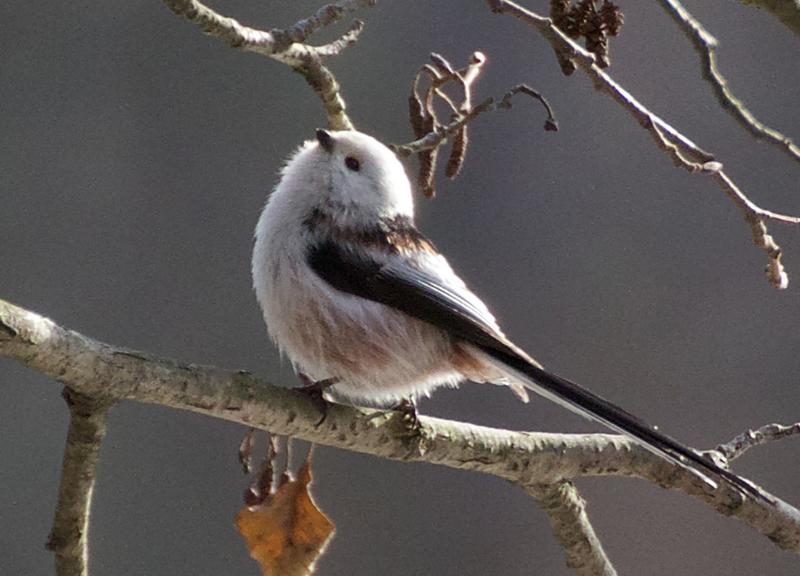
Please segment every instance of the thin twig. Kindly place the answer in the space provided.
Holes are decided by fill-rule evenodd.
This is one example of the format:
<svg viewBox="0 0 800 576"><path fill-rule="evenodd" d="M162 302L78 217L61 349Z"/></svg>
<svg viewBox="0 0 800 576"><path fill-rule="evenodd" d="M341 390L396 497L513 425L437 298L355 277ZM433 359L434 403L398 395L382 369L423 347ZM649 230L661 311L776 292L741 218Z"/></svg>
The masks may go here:
<svg viewBox="0 0 800 576"><path fill-rule="evenodd" d="M196 412L316 443L401 461L419 461L495 475L524 487L535 484L553 484L583 476L634 476L690 495L723 515L735 517L773 541L780 548L800 554L800 511L773 496L774 503L747 497L724 481L714 491L691 472L663 460L628 438L607 434L558 434L508 431L420 416L418 435L409 437L402 414L332 405L321 425L317 406L305 396L260 380L245 372L230 372L218 368L177 362L111 346L63 328L34 313L0 300L0 355L10 357L87 395L104 395Z"/></svg>
<svg viewBox="0 0 800 576"><path fill-rule="evenodd" d="M714 160L714 156L704 150L644 106L626 90L596 65L594 56L576 43L554 25L550 19L536 14L509 0L485 0L494 13L510 15L533 27L548 41L555 52L571 58L592 80L595 87L611 96L644 127L648 128L652 124L656 125L682 152L695 161L706 162Z"/></svg>
<svg viewBox="0 0 800 576"><path fill-rule="evenodd" d="M689 13L679 0L660 0L662 7L680 26L683 32L692 43L703 63L703 77L711 83L716 97L722 108L728 112L757 139L762 139L785 152L796 161L800 162L800 148L787 136L761 123L745 105L732 91L727 81L718 68L716 48L718 44L716 38L693 16Z"/></svg>
<svg viewBox="0 0 800 576"><path fill-rule="evenodd" d="M722 444L716 447L715 451L721 453L729 463L739 457L751 448L796 435L800 435L800 422L788 426L777 424L776 423L763 426L755 430L750 429L738 435L729 441Z"/></svg>
<svg viewBox="0 0 800 576"><path fill-rule="evenodd" d="M765 272L770 284L777 289L787 289L789 281L788 276L782 263L782 250L768 231L764 220L769 219L781 222L796 224L800 223L800 218L773 212L761 208L754 204L722 170L713 174L713 176L725 193L739 208L750 228L754 244L765 252L768 257L768 262Z"/></svg>
<svg viewBox="0 0 800 576"><path fill-rule="evenodd" d="M325 5L319 8L315 14L308 18L300 20L290 27L286 29L286 33L292 42L301 43L305 43L308 38L317 31L323 28L335 23L341 19L347 14L366 7L371 7L375 5L376 0L345 0L337 3Z"/></svg>
<svg viewBox="0 0 800 576"><path fill-rule="evenodd" d="M332 73L323 63L323 59L340 54L343 49L355 42L363 27L363 22L355 21L345 33L333 42L317 47L304 43L314 32L339 20L347 14L360 8L373 6L377 0L346 0L324 6L313 15L296 23L287 29L260 30L244 26L234 19L223 16L196 0L162 0L164 4L176 14L198 25L204 33L224 40L232 47L266 56L288 65L303 76L321 100L328 118L329 128L337 130L352 129L353 125L346 112L346 105L340 91L339 85Z"/></svg>
<svg viewBox="0 0 800 576"><path fill-rule="evenodd" d="M755 6L756 8L763 9L771 13L776 17L796 35L800 37L800 0L741 0L742 4Z"/></svg>
<svg viewBox="0 0 800 576"><path fill-rule="evenodd" d="M706 162L702 164L691 161L682 154L679 148L664 135L656 124L653 123L651 132L658 146L671 156L675 165L684 168L690 172L699 172L708 174L715 178L724 192L729 196L742 213L745 220L750 227L754 243L768 254L768 263L765 272L771 285L778 289L784 289L788 287L788 276L782 263L782 251L766 228L765 219L767 218L782 222L794 224L800 223L800 217L796 217L765 210L754 204L738 187L722 169L722 164L716 161Z"/></svg>
<svg viewBox="0 0 800 576"><path fill-rule="evenodd" d="M63 394L70 411L70 423L63 457L61 481L53 525L46 547L55 553L56 576L86 576L88 572L88 534L91 502L101 444L106 432L107 414L113 401L103 396L89 396L65 387Z"/></svg>
<svg viewBox="0 0 800 576"><path fill-rule="evenodd" d="M344 34L330 43L320 46L314 48L315 54L321 58L326 58L338 56L343 50L356 42L364 27L364 22L360 20L355 20Z"/></svg>
<svg viewBox="0 0 800 576"><path fill-rule="evenodd" d="M724 172L720 163L711 155L652 112L596 65L594 56L578 45L554 25L550 19L539 15L509 0L485 0L494 13L511 15L537 30L549 43L560 58L569 58L589 76L598 90L609 95L618 103L648 131L660 148L666 151L676 163L694 172L710 174L728 197L732 199L743 215L750 228L755 244L767 254L768 260L766 271L767 279L774 288L783 289L788 286L788 278L781 261L781 249L767 231L765 220L772 220L793 224L800 223L799 217L785 215L766 210L753 203Z"/></svg>
<svg viewBox="0 0 800 576"><path fill-rule="evenodd" d="M555 484L527 486L525 491L536 499L548 516L554 534L565 553L567 564L579 576L616 576L617 573L606 554L589 520L586 510L586 504L574 484L566 481Z"/></svg>
<svg viewBox="0 0 800 576"><path fill-rule="evenodd" d="M445 143L448 137L457 133L460 129L483 113L494 110L496 106L493 98L487 98L463 116L454 120L446 125L435 128L424 136L413 141L403 144L394 144L389 146L396 154L402 158L428 150L437 148Z"/></svg>
<svg viewBox="0 0 800 576"><path fill-rule="evenodd" d="M446 125L440 126L416 140L403 144L393 144L389 146L396 154L402 158L428 150L434 149L446 143L448 137L458 133L462 126L468 124L483 113L501 109L511 109L511 98L519 92L533 97L542 102L548 115L543 128L548 131L557 130L557 122L553 114L552 109L546 99L537 92L526 85L522 84L515 87L505 94L497 104L492 97L486 99L474 107L465 115L455 119Z"/></svg>
<svg viewBox="0 0 800 576"><path fill-rule="evenodd" d="M521 93L531 97L540 102L545 109L547 116L544 125L544 131L558 131L558 123L556 119L552 108L547 99L539 92L525 84L519 84L506 93L497 106L500 109L510 109L512 106L512 99L514 95Z"/></svg>
<svg viewBox="0 0 800 576"><path fill-rule="evenodd" d="M409 101L409 120L416 140L406 144L390 146L401 158L417 153L419 164L418 184L424 196L431 197L435 195L435 174L439 150L452 136L452 145L444 176L454 180L459 174L465 159L469 141L468 124L482 113L499 109L511 109L513 95L521 93L536 99L542 103L548 115L544 128L548 131L559 130L551 107L543 95L523 83L509 90L497 104L490 98L473 107L473 86L479 77L486 62L486 55L476 50L467 65L457 71L444 56L434 53L430 55L433 64L426 64L418 72L413 80ZM446 104L451 112L449 123L444 124L440 121L435 108L437 98ZM458 103L442 89L450 83L456 83L460 87L461 97ZM429 82L422 97L420 86L422 77L427 77Z"/></svg>

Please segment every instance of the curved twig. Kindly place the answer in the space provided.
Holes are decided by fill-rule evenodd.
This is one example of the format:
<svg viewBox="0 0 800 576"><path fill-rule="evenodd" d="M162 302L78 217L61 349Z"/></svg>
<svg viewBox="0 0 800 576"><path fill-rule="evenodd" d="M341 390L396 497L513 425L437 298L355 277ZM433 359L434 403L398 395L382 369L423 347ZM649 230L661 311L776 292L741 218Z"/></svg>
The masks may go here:
<svg viewBox="0 0 800 576"><path fill-rule="evenodd" d="M716 51L717 41L694 16L689 13L679 0L660 0L661 5L668 14L678 23L685 35L689 38L702 61L703 67L703 77L710 82L714 89L714 93L720 105L757 139L762 139L785 152L796 161L800 162L800 148L787 136L767 126L758 120L739 98L732 91L726 79L718 68Z"/></svg>
<svg viewBox="0 0 800 576"><path fill-rule="evenodd" d="M519 84L508 91L497 104L490 98L473 107L473 85L480 75L486 62L486 56L478 50L472 55L467 65L460 69L455 69L446 58L434 52L430 56L433 64L426 64L419 70L412 83L409 99L409 120L416 140L405 144L389 145L402 158L418 154L419 168L417 182L423 194L427 197L435 196L435 175L439 149L451 138L452 146L445 170L445 176L453 180L459 175L465 159L469 141L468 124L482 113L499 109L511 109L514 95L521 93L539 101L548 113L544 126L545 131L558 131L558 125L549 102L542 94L525 84ZM439 119L435 105L437 99L447 105L451 113L448 124L443 124ZM449 83L459 84L461 96L459 103L442 89ZM420 86L423 76L428 78L427 90L421 91Z"/></svg>
<svg viewBox="0 0 800 576"><path fill-rule="evenodd" d="M462 127L471 122L483 113L500 109L504 110L512 108L511 99L515 94L522 93L539 100L545 108L547 115L544 126L545 131L557 131L557 122L553 114L551 106L543 96L525 84L521 84L508 91L497 104L491 97L484 100L472 108L462 116L455 119L446 125L436 127L432 131L413 141L403 144L393 144L389 146L401 159L426 150L434 149L446 143L448 137L455 135L460 131Z"/></svg>

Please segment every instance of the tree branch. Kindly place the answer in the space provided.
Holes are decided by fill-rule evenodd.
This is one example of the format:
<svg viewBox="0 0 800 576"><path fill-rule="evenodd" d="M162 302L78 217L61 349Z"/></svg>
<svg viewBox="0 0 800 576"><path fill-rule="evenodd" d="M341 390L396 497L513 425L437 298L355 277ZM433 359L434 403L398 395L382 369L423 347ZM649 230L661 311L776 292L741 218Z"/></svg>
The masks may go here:
<svg viewBox="0 0 800 576"><path fill-rule="evenodd" d="M458 116L449 123L435 127L432 131L413 141L403 144L394 144L390 146L395 153L402 158L424 151L434 149L446 143L448 137L455 135L465 126L484 113L493 111L511 109L513 96L519 93L525 94L540 101L545 108L548 116L544 125L545 130L552 131L557 130L557 123L549 103L541 94L524 84L520 84L508 91L497 104L493 98L488 98L466 111L463 116Z"/></svg>
<svg viewBox="0 0 800 576"><path fill-rule="evenodd" d="M796 435L800 434L800 422L787 426L773 423L762 427L756 430L748 430L738 435L729 441L718 446L715 451L723 455L726 460L730 462L739 457L751 448L757 446Z"/></svg>
<svg viewBox="0 0 800 576"><path fill-rule="evenodd" d="M752 5L760 9L766 10L775 16L796 35L800 36L800 0L741 0L742 4L748 5Z"/></svg>
<svg viewBox="0 0 800 576"><path fill-rule="evenodd" d="M710 82L714 89L714 93L721 107L728 112L757 139L763 139L779 149L785 152L796 161L800 162L800 148L790 138L760 122L745 105L732 91L727 81L718 68L716 51L717 41L694 16L689 13L679 0L660 0L662 7L679 25L686 36L691 41L703 64L703 77Z"/></svg>
<svg viewBox="0 0 800 576"><path fill-rule="evenodd" d="M414 154L418 155L419 167L417 182L422 193L429 198L435 196L435 175L439 150L452 136L452 145L444 175L453 180L459 175L465 159L469 141L467 125L484 112L512 108L512 97L520 92L541 102L548 115L543 128L548 131L557 131L558 127L551 107L545 97L537 91L524 84L519 84L507 92L499 103L495 104L491 97L473 107L473 85L480 75L486 62L486 56L478 50L472 54L467 66L456 70L445 57L435 53L430 54L433 65L427 64L420 69L413 81L409 98L409 119L415 140L405 144L389 145L402 158ZM436 109L437 99L447 105L450 112L449 122L445 125L440 121ZM444 91L445 85L455 83L460 87L461 97L459 103ZM423 92L419 91L422 78L428 78L428 88Z"/></svg>
<svg viewBox="0 0 800 576"><path fill-rule="evenodd" d="M324 58L335 56L356 40L363 27L363 22L355 21L348 31L336 40L326 45L317 47L305 43L314 32L339 20L347 14L360 8L373 6L377 0L346 0L324 6L313 15L296 23L287 29L272 29L265 31L244 26L234 19L223 16L196 0L162 0L166 6L176 14L196 24L204 33L225 40L231 47L260 54L288 65L303 76L321 100L328 118L329 128L336 130L352 129L353 125L346 112L346 105L340 93L340 87L334 76L323 63Z"/></svg>
<svg viewBox="0 0 800 576"><path fill-rule="evenodd" d="M548 515L554 534L565 552L567 565L574 570L578 576L616 576L617 573L607 556L589 521L586 511L586 504L573 483L564 481L556 484L546 485L532 485L525 488L526 492L537 500Z"/></svg>
<svg viewBox="0 0 800 576"><path fill-rule="evenodd" d="M776 498L775 505L749 498L722 481L714 491L690 472L667 462L627 438L606 434L557 434L507 431L421 416L419 434L409 436L402 414L332 405L323 424L316 426L320 416L313 402L301 394L265 383L246 372L230 372L214 367L185 364L105 344L64 328L34 313L0 300L0 355L8 356L66 385L81 394L157 404L199 413L322 444L396 460L425 462L495 475L522 486L555 484L583 476L634 476L690 495L723 515L733 516L772 540L780 548L800 554L800 511Z"/></svg>
<svg viewBox="0 0 800 576"><path fill-rule="evenodd" d="M650 133L657 145L668 153L676 164L695 172L711 174L725 194L732 199L743 215L751 230L755 244L768 255L768 263L766 270L767 278L773 287L780 289L788 288L788 278L781 261L782 251L767 230L765 219L794 224L800 223L800 218L776 213L761 208L749 199L722 170L722 164L714 161L714 157L649 110L606 73L596 65L594 56L574 42L553 24L551 20L528 10L509 0L485 0L494 13L511 15L537 30L550 44L560 59L570 59L590 77L598 90L609 95Z"/></svg>
<svg viewBox="0 0 800 576"><path fill-rule="evenodd" d="M55 553L56 575L61 576L86 576L88 572L88 539L90 507L101 443L106 433L107 413L113 402L102 396L90 396L65 388L62 393L70 411L70 422L62 464L62 473L58 499L53 525L46 547Z"/></svg>
<svg viewBox="0 0 800 576"><path fill-rule="evenodd" d="M455 135L465 126L484 112L492 111L497 108L493 98L488 98L483 101L472 108L462 116L457 117L448 124L437 127L416 140L403 144L390 146L395 153L402 158L425 151L435 149L444 144L449 136Z"/></svg>

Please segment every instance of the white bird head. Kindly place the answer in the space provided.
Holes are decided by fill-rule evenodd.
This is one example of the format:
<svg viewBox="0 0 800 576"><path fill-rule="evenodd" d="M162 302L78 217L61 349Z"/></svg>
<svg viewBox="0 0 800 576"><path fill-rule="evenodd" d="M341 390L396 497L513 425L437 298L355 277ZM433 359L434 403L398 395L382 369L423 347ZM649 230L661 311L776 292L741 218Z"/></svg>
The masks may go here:
<svg viewBox="0 0 800 576"><path fill-rule="evenodd" d="M380 218L393 217L399 215L412 216L414 207L411 186L402 164L391 150L374 138L358 131L335 131L317 130L316 139L307 141L289 161L283 171L281 182L275 190L274 196L281 196L296 207L308 208L326 206L350 224L366 223Z"/></svg>

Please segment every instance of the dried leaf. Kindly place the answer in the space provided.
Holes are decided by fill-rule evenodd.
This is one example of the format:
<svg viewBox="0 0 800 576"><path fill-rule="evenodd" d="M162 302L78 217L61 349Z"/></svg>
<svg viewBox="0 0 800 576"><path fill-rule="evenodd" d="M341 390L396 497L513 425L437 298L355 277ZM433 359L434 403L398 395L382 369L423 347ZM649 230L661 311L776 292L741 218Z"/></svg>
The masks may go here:
<svg viewBox="0 0 800 576"><path fill-rule="evenodd" d="M261 566L263 576L306 576L313 573L315 563L334 534L335 526L318 508L312 498L308 488L311 481L310 457L301 468L297 479L289 479L281 483L276 492L268 495L261 504L254 506L243 506L236 518L235 523L243 538L251 555Z"/></svg>

